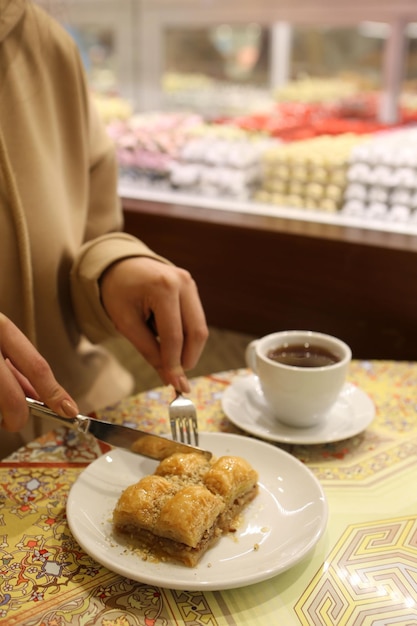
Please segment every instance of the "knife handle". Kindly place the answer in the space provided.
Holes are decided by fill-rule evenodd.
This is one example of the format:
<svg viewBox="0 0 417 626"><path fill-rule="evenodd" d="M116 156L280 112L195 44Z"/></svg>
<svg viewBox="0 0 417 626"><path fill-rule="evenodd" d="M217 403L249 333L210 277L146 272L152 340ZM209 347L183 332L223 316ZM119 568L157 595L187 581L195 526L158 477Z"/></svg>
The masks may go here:
<svg viewBox="0 0 417 626"><path fill-rule="evenodd" d="M80 431L86 433L89 427L89 418L81 415L76 416L71 418L63 417L58 414L41 402L28 397L26 397L26 402L32 415L42 417L48 417L60 422L65 426L75 428Z"/></svg>

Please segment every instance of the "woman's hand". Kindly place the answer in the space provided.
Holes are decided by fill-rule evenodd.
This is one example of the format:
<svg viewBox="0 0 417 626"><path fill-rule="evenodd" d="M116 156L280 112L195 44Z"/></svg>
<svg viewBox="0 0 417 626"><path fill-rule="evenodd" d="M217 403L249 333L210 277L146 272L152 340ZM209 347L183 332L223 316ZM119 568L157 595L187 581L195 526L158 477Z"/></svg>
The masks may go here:
<svg viewBox="0 0 417 626"><path fill-rule="evenodd" d="M78 407L72 398L57 382L49 365L22 332L4 315L0 313L0 412L2 419L2 427L8 431L15 432L21 429L28 419L29 411L24 397L29 396L43 402L54 411L65 417L74 417L78 412Z"/></svg>
<svg viewBox="0 0 417 626"><path fill-rule="evenodd" d="M198 361L208 336L208 331L203 310L195 282L187 271L147 257L133 257L114 263L103 275L101 281L101 294L103 305L115 326L138 350L144 357L158 372L163 382L185 392L189 392L189 384L184 372L194 367ZM155 327L153 333L148 322L152 319Z"/></svg>

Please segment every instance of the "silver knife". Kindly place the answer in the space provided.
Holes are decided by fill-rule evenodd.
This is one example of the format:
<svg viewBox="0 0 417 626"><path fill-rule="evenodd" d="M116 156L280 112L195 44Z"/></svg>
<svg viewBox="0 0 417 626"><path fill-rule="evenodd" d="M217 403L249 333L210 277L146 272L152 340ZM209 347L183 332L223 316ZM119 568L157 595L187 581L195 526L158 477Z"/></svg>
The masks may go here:
<svg viewBox="0 0 417 626"><path fill-rule="evenodd" d="M122 448L153 459L161 460L177 452L184 453L198 452L208 459L212 458L212 453L194 446L136 429L89 417L80 414L72 418L62 417L53 411L43 403L27 397L26 401L32 415L40 417L47 417L58 421L65 426L73 428L84 434L89 433L99 440L113 446Z"/></svg>

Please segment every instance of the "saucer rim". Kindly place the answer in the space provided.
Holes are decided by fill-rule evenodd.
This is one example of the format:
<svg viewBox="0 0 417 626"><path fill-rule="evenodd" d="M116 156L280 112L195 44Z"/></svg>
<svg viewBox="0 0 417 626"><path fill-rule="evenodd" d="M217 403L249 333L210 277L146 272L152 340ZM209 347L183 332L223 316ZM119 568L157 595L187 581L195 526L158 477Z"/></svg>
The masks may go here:
<svg viewBox="0 0 417 626"><path fill-rule="evenodd" d="M226 416L236 427L249 434L269 442L302 445L316 445L332 443L349 439L361 433L371 424L375 417L376 413L376 408L374 403L368 394L355 384L349 381L345 382L339 396L340 397L347 388L355 390L355 396L360 395L362 400L369 404L369 413L365 413L360 423L346 432L338 431L333 428L331 433L327 437L325 433L326 425L317 425L310 428L293 428L284 424L280 425L279 421L276 422L277 428L276 432L267 432L260 427L255 425L252 429L249 424L244 424L235 417L231 415L226 405L230 395L236 392L236 387L238 383L243 381L248 384L256 379L256 375L250 372L249 374L237 375L223 393L221 399L221 403L222 409ZM254 393L254 382L251 385L250 393ZM285 433L279 431L280 426L285 429ZM267 411L271 414L265 406Z"/></svg>

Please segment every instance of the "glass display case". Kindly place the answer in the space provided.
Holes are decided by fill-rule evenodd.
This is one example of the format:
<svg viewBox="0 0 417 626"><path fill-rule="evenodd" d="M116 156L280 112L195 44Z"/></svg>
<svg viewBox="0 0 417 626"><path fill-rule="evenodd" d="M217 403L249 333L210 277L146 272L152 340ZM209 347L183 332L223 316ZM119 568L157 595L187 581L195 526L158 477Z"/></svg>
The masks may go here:
<svg viewBox="0 0 417 626"><path fill-rule="evenodd" d="M118 93L130 100L135 111L189 106L196 107L209 114L259 107L269 101L289 81L308 78L354 78L363 88L374 87L385 89L394 99L404 82L410 89L417 74L416 45L415 40L416 26L410 23L417 7L413 0L352 2L348 4L337 1L324 0L314 4L306 0L299 0L289 3L278 0L242 0L237 13L235 2L228 0L69 0L64 3L43 0L43 4L53 9L79 44L92 85L95 90ZM393 105L385 105L384 116L393 115Z"/></svg>
<svg viewBox="0 0 417 626"><path fill-rule="evenodd" d="M392 187L381 189L380 181L351 179L351 192L362 196L343 198L349 183L348 156L344 157L344 172L339 166L331 170L309 159L308 169L296 165L298 180L287 180L292 171L279 154L272 181L264 173L273 171L269 164L259 161L260 177L251 169L237 171L235 155L231 167L225 168L210 148L203 156L210 155L212 169L196 172L195 162L186 162L187 168L179 172L175 160L184 160L181 144L184 126L182 117L158 118L161 113L182 113L196 116L208 123L239 117L240 128L265 134L265 111L272 111L273 123L300 110L303 121L291 119L291 134L274 128L273 138L284 142L312 137L305 116L320 118L315 108L318 102L330 117L340 114L333 106L336 101L348 102L348 115L359 115L362 134L394 125L402 121L402 102L406 97L408 121L412 120L417 107L416 85L417 67L417 25L412 21L417 13L417 0L352 0L349 4L338 0L292 0L240 0L238 12L234 0L43 0L73 36L79 46L92 89L96 95L119 97L117 104L106 111L106 118L130 118L134 121L125 129L113 124L111 132L117 143L121 137L121 195L147 200L170 201L172 195L183 204L301 219L310 219L332 223L363 224L368 227L417 233L417 174L408 172L407 186L401 197L411 200L407 206L396 207L395 219L385 219L391 207L387 202L382 206L379 198L391 196ZM345 123L343 132L327 124L323 126L323 134L349 133L351 127ZM384 219L365 224L363 217L383 215ZM198 188L188 183L197 177L206 183ZM287 178L283 181L275 177L285 169ZM363 200L367 194L373 198L370 208ZM319 146L313 143L305 149L317 152ZM327 152L335 152L339 143L334 142ZM238 190L235 198L230 195L231 186ZM312 179L313 173L320 173L321 180ZM346 206L349 214L343 215L340 209ZM396 169L383 182L396 176ZM260 178L257 193L252 193ZM307 188L313 193L304 197ZM363 94L372 94L367 101Z"/></svg>
<svg viewBox="0 0 417 626"><path fill-rule="evenodd" d="M135 99L135 86L137 79L137 73L135 67L135 49L133 43L135 28L135 2L128 0L34 0L40 5L51 13L68 31L73 37L79 48L92 89L97 93L119 95L133 103Z"/></svg>
<svg viewBox="0 0 417 626"><path fill-rule="evenodd" d="M312 136L335 100L355 89L365 128L380 131L398 120L402 100L407 93L408 112L415 110L417 63L416 24L417 0L156 0L45 0L79 44L90 82L96 94L117 96L130 107L110 110L119 118L108 127L117 145L121 174L119 190L123 205L126 231L143 239L152 248L181 267L186 267L197 281L209 324L260 336L283 326L312 327L344 337L358 355L378 354L380 347L395 358L409 358L415 344L415 308L410 294L415 289L417 242L417 131L395 136L390 145L384 139L371 145L347 144L327 122L325 140ZM270 120L262 113L286 102L277 111L313 113L315 127L293 123L290 134L273 125L283 149L268 155L256 195L231 196L231 191L241 191L241 181L252 181L257 148L264 149L252 139L263 136ZM240 130L247 130L249 138L232 132L231 146L224 150L228 129L210 145L186 145L186 155L181 149L183 114L191 108L191 124L202 114L214 125L214 118L242 116ZM182 163L187 155L195 162L172 178L173 160ZM196 170L204 185L195 192ZM367 102L362 96L369 91L378 97ZM277 114L273 124L283 120Z"/></svg>

